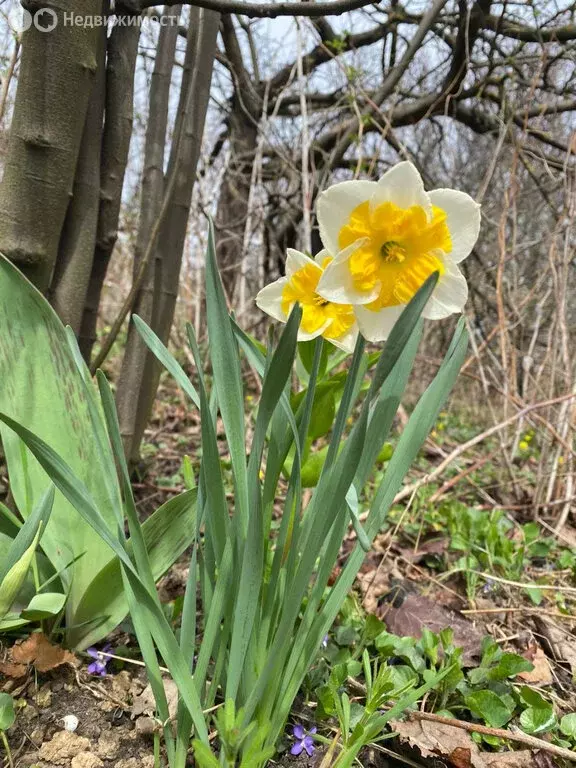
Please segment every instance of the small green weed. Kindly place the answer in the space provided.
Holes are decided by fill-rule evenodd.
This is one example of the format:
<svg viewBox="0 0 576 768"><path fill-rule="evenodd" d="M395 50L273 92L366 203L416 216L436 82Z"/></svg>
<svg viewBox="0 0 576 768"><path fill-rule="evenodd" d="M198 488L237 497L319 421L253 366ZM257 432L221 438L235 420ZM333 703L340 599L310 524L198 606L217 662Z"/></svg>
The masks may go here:
<svg viewBox="0 0 576 768"><path fill-rule="evenodd" d="M526 581L526 571L532 572L531 581L542 579L544 583L547 572L555 569L576 571L576 552L560 545L553 537L544 536L538 523L514 524L500 508L489 511L472 508L458 502L447 502L437 505L429 504L428 499L434 489L426 489L419 497L413 506L411 518L402 522L402 534L415 544L438 535L447 536L449 542L444 557L433 556L425 563L430 567L439 569L448 574L460 571L464 574L467 598L472 603L481 589L486 595L493 593L497 588L496 582L488 583L478 572L490 573L508 580ZM526 593L536 605L543 599L541 590L526 588ZM390 518L390 524L395 525L402 514L402 510L393 509ZM559 604L562 611L562 600Z"/></svg>
<svg viewBox="0 0 576 768"><path fill-rule="evenodd" d="M307 700L315 708L317 721L327 723L336 719L340 735L340 761L355 745L354 754L370 742L392 737L394 732L382 731L383 717L388 723L397 711L410 711L426 690L425 710L446 717L475 722L494 728L518 727L525 733L545 736L553 743L570 748L576 744L576 714L570 713L560 718L546 692L526 686L518 675L533 669L532 663L520 655L504 650L489 636L484 638L480 663L474 668L465 668L462 648L454 646L452 629L447 628L437 635L425 629L420 639L401 637L388 633L377 617L369 616L360 624L358 613L352 610L335 629L306 681ZM494 736L474 734L475 740L491 748L503 747L503 740ZM380 728L379 733L373 726L377 722Z"/></svg>

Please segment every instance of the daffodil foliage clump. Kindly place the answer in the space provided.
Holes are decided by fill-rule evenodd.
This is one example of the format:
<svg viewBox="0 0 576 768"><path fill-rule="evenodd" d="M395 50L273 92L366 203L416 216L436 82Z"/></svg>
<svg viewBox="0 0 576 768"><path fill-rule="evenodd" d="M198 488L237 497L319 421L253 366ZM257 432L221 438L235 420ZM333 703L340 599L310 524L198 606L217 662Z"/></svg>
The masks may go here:
<svg viewBox="0 0 576 768"><path fill-rule="evenodd" d="M129 539L122 525L109 527L99 514L88 490L49 446L13 421L8 424L19 434L55 484L116 555L135 628L164 728L166 755L170 768L184 768L191 746L198 766L264 766L274 751L303 680L354 581L366 553L383 524L391 504L450 391L466 353L467 337L460 321L443 362L404 429L381 482L371 499L364 499L363 490L390 431L414 362L422 330L422 317L440 318L463 309L467 287L457 265L470 251L478 234L479 208L467 195L447 190L426 193L415 168L403 162L377 182L357 181L334 185L319 198L318 217L325 250L313 259L295 251L288 252L285 276L259 293L257 305L285 324L276 342L264 347L244 332L228 314L210 233L206 267L207 361L202 355L191 326L188 339L196 365L193 383L143 321L133 318L144 341L173 376L201 415L201 453L183 465L187 483L195 494L195 533L181 624L177 636L162 611L132 494L111 393L103 374L97 379L110 442L118 463ZM314 491L304 507L301 464L325 393L331 393L330 442ZM261 396L247 437L242 364L245 359L261 378ZM181 693L176 728L171 727L159 663L166 666ZM385 715L362 726L368 729L338 756L338 766L351 765L365 738L375 738L385 725ZM217 426L227 441L233 480L233 501L229 500L222 473ZM333 581L333 569L350 526L356 531L356 542ZM296 393L292 391L293 371L298 355L308 383ZM431 680L400 701L391 713L396 715L436 682ZM364 343L388 339L379 354L367 356ZM218 741L209 739L213 709ZM289 477L281 493L278 485L283 472ZM357 414L351 427L347 426L351 413ZM203 371L211 370L211 386Z"/></svg>

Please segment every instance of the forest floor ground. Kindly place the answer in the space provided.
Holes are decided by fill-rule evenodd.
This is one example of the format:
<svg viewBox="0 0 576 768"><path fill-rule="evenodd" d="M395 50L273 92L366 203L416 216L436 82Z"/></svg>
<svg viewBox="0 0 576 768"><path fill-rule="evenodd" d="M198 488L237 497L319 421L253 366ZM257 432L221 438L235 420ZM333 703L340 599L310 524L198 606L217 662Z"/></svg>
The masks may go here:
<svg viewBox="0 0 576 768"><path fill-rule="evenodd" d="M573 515L554 533L556 511L539 513L537 524L531 500L536 481L539 445L538 435L526 435L513 467L514 477L498 458L498 443L488 440L449 468L436 483L426 486L393 508L387 528L379 535L360 572L350 603L330 635L331 658L340 658L357 643L369 616L376 616L392 634L401 638L421 638L423 627L436 634L451 626L454 645L463 647L463 674L487 665L483 638L489 635L503 652L531 661L535 669L517 674L511 684L517 694L523 686L540 693L552 704L556 724L567 713L576 712L576 579L576 525ZM114 659L105 678L87 675L88 658L80 653L75 661L41 674L32 667L25 679L0 678L0 690L9 691L17 701L18 718L8 733L15 768L153 768L157 724L128 621L108 638L118 656L132 657L124 663ZM408 720L396 729L397 737L365 751L360 761L363 768L394 766L481 768L488 765L512 768L551 768L570 764L545 743L558 745L558 732L534 731L539 747L517 740L511 729L509 741L453 728L445 734L441 722ZM182 456L195 454L200 426L177 391L163 385L143 449L143 459L134 487L141 516L146 517L170 496L183 490ZM451 449L480 431L474 417L461 405L443 412L408 481L413 483L431 471ZM168 607L183 594L187 566L184 558L161 580L160 595ZM319 746L311 758L289 755L290 735L286 734L285 752L269 764L299 768L321 766L323 750ZM480 707L473 715L456 701L451 715L489 728L494 716ZM317 704L312 684L295 710L292 722L302 722L300 709L310 725ZM79 718L75 732L63 729L66 714ZM440 711L429 699L420 706L429 712ZM334 734L334 721L324 721L326 735ZM343 547L343 559L353 542L353 534ZM375 484L386 468L383 464L372 479ZM9 766L0 748L0 766ZM0 647L5 659L10 648ZM506 746L515 751L498 752Z"/></svg>

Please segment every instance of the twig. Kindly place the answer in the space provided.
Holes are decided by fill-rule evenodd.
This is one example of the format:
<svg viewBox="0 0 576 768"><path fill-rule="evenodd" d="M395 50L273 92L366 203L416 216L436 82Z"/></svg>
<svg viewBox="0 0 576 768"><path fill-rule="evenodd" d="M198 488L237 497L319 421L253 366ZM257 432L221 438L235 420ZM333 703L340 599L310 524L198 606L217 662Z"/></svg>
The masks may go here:
<svg viewBox="0 0 576 768"><path fill-rule="evenodd" d="M461 471L456 475L448 480L436 491L432 495L429 500L430 505L435 502L449 490L450 490L463 479L482 468L487 463L493 460L496 455L496 452L492 452L487 456L482 458L468 467Z"/></svg>
<svg viewBox="0 0 576 768"><path fill-rule="evenodd" d="M525 407L504 421L499 423L479 434L465 443L458 446L430 473L416 482L403 488L396 496L394 500L394 505L408 496L409 496L417 489L433 480L443 473L446 468L457 458L468 450L516 421L532 411L537 409L546 407L575 398L576 394L571 392L562 396L545 401L532 404ZM366 518L361 516L361 520Z"/></svg>
<svg viewBox="0 0 576 768"><path fill-rule="evenodd" d="M302 212L303 231L302 236L303 250L310 253L312 249L311 240L311 214L310 205L311 201L309 155L310 144L308 115L306 93L306 78L304 72L302 30L299 20L296 18L297 38L297 68L298 84L300 92L301 130L301 144L302 148L301 155L302 201L303 205Z"/></svg>
<svg viewBox="0 0 576 768"><path fill-rule="evenodd" d="M450 576L460 572L466 572L478 575L488 580L525 589L532 589L553 591L571 593L576 594L576 588L534 583L526 583L505 579L497 576L472 569L462 568L457 568L438 576L439 580Z"/></svg>
<svg viewBox="0 0 576 768"><path fill-rule="evenodd" d="M20 40L18 37L15 42L15 43L7 70L4 76L0 98L0 122L3 120L7 102L10 85L13 78L16 65L20 49Z"/></svg>
<svg viewBox="0 0 576 768"><path fill-rule="evenodd" d="M510 613L523 613L543 615L553 616L558 618L562 618L571 621L576 621L576 616L573 616L556 611L544 610L539 607L530 608L532 607L523 606L525 607L508 607L477 609L467 609L459 611L463 614L468 615L487 614Z"/></svg>
<svg viewBox="0 0 576 768"><path fill-rule="evenodd" d="M146 666L145 662L134 659L127 658L107 652L103 651L98 652L103 656L121 661L125 663L131 664L143 667L147 667ZM170 674L170 670L164 667L160 666L157 668L164 672Z"/></svg>
<svg viewBox="0 0 576 768"><path fill-rule="evenodd" d="M576 752L553 744L541 739L528 735L516 728L512 728L509 730L494 728L424 712L411 712L410 719L426 720L452 726L458 728L474 733L479 733L518 742L535 749L546 751L572 761L576 761Z"/></svg>
<svg viewBox="0 0 576 768"><path fill-rule="evenodd" d="M376 3L372 0L334 0L334 2L301 3L297 2L267 2L260 4L251 3L240 0L188 0L187 4L223 13L244 15L250 18L275 18L279 16L315 16L338 15ZM156 0L138 0L129 4L130 10L142 11L156 4ZM164 6L173 6L182 0L168 0Z"/></svg>

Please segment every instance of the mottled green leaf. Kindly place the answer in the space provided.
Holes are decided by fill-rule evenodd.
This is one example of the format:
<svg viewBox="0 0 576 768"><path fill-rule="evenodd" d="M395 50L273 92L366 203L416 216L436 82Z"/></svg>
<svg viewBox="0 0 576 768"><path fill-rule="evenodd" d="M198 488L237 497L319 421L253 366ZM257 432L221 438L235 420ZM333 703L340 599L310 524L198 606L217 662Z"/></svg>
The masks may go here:
<svg viewBox="0 0 576 768"><path fill-rule="evenodd" d="M564 735L569 737L574 740L576 740L576 713L570 713L563 716L560 722L560 729Z"/></svg>
<svg viewBox="0 0 576 768"><path fill-rule="evenodd" d="M0 410L44 440L64 459L89 490L105 523L111 531L117 529L115 511L121 508L115 466L109 448L103 419L92 419L91 409L98 400L90 381L82 378L69 345L65 328L46 300L7 259L0 257ZM57 571L61 571L70 597L67 606L68 622L74 625L76 611L86 589L94 577L112 557L109 547L78 514L71 504L57 492L52 515L42 539L42 548ZM49 485L48 476L15 433L2 424L0 430L8 467L11 491L21 515L26 519ZM72 568L62 571L77 555L88 551L91 556L78 559ZM97 404L92 414L101 412Z"/></svg>

